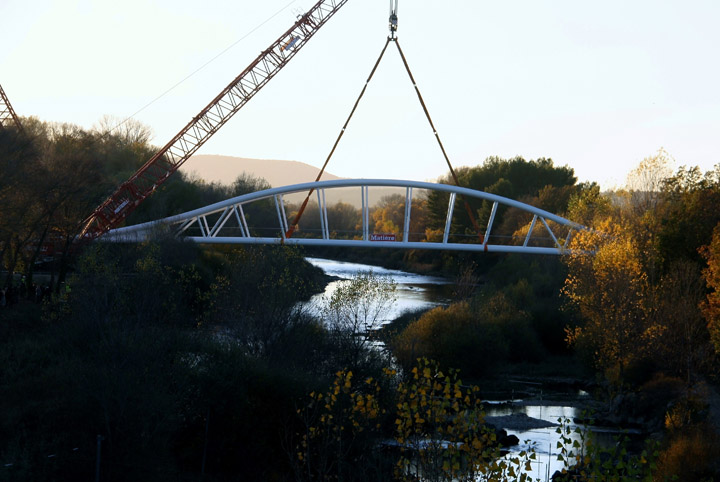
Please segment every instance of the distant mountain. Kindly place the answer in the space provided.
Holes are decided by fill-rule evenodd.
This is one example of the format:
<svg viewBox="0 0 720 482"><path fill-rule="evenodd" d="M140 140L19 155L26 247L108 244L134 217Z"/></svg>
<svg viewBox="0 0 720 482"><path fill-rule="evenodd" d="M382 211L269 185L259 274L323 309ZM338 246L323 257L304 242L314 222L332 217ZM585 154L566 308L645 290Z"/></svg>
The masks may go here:
<svg viewBox="0 0 720 482"><path fill-rule="evenodd" d="M298 161L268 160L245 158L217 155L195 155L188 159L179 170L187 174L194 173L201 179L207 182L216 182L224 184L230 184L242 173L265 179L273 187L278 187L315 181L319 172L318 168ZM342 201L360 209L362 203L360 189L345 188L328 190L326 200L329 205ZM375 203L386 195L405 192L394 188L371 188L371 202ZM298 193L285 197L289 202L300 203L305 197L305 193ZM325 171L321 180L329 180L344 179ZM312 201L317 198L313 195Z"/></svg>
<svg viewBox="0 0 720 482"><path fill-rule="evenodd" d="M270 160L245 158L219 155L195 155L186 161L180 169L185 173L195 172L200 178L207 182L216 182L224 184L230 184L240 175L244 172L264 179L270 183L272 187L277 187L315 181L319 172L318 168L298 161ZM341 178L325 171L321 180L333 180Z"/></svg>

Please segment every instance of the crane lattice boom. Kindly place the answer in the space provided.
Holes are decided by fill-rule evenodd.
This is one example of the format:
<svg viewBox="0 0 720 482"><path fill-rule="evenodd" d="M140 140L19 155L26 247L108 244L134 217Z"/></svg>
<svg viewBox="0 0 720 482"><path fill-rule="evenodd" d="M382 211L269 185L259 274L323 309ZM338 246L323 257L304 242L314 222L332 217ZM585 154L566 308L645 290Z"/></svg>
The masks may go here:
<svg viewBox="0 0 720 482"><path fill-rule="evenodd" d="M123 184L83 222L82 238L94 239L121 223L144 199L150 195L191 156L297 54L304 45L348 0L320 0L306 13L299 17L295 24L264 51L237 77L172 139Z"/></svg>
<svg viewBox="0 0 720 482"><path fill-rule="evenodd" d="M0 128L4 128L10 126L13 122L18 130L23 130L22 125L17 115L11 105L7 96L0 85Z"/></svg>

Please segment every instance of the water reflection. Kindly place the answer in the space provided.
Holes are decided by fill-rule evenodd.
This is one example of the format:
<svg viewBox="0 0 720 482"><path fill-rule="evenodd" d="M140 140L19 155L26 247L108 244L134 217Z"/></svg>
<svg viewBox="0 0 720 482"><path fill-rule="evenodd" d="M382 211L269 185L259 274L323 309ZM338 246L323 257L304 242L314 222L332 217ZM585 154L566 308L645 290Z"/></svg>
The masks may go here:
<svg viewBox="0 0 720 482"><path fill-rule="evenodd" d="M422 275L364 264L338 261L319 258L306 258L308 262L322 269L327 274L341 279L328 284L324 292L313 297L308 304L308 309L312 312L317 312L322 305L324 297L328 299L340 285L358 274L371 271L376 275L390 277L397 285L397 299L386 315L383 323L390 322L407 311L413 311L447 305L450 303L450 286L452 282L446 278Z"/></svg>
<svg viewBox="0 0 720 482"><path fill-rule="evenodd" d="M557 443L561 441L561 435L556 432L559 426L558 420L565 420L571 432L567 437L573 442L583 443L581 435L574 432L578 426L572 421L579 416L578 408L570 406L538 405L527 405L504 402L486 404L486 415L491 422L494 417L503 417L499 420L511 419L516 415L525 416L546 422L553 425L543 428L533 428L525 429L515 425L515 429L509 428L514 426L512 422L507 423L505 427L509 435L515 435L520 440L520 444L510 448L509 457L517 456L521 451L533 451L536 455L536 460L532 462L530 475L532 480L548 480L557 471L564 467L564 463L557 458L561 451ZM577 451L568 446L570 450Z"/></svg>

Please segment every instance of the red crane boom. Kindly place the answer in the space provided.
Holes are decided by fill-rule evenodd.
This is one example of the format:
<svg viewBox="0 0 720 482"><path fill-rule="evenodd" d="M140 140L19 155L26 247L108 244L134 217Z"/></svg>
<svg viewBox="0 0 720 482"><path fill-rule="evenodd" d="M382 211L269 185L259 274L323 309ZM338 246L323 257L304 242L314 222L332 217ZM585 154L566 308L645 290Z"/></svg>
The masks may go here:
<svg viewBox="0 0 720 482"><path fill-rule="evenodd" d="M12 123L14 123L19 131L23 131L23 128L19 118L12 107L8 98L1 86L0 87L0 128L4 128L8 126Z"/></svg>
<svg viewBox="0 0 720 482"><path fill-rule="evenodd" d="M195 152L286 65L308 41L348 0L320 0L306 13L299 17L295 24L264 51L173 138L85 219L80 237L86 240L95 239L119 224L147 197L152 193Z"/></svg>

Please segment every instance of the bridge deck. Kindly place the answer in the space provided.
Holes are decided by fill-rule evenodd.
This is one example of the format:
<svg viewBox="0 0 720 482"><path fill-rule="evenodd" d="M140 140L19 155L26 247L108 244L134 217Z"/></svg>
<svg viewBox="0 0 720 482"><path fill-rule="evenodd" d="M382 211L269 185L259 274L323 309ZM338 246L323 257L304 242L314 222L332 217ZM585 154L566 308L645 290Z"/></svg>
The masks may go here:
<svg viewBox="0 0 720 482"><path fill-rule="evenodd" d="M574 231L586 228L578 224L538 208L501 196L451 185L401 180L373 179L353 179L315 182L275 188L243 195L188 212L159 220L112 230L105 235L104 240L132 242L145 240L159 230L168 230L178 237L200 243L215 244L285 244L292 245L451 250L461 251L510 252L545 254L563 254ZM482 233L472 233L460 225L461 213L454 211L458 195L490 209L483 222L486 227ZM396 223L383 223L384 229L378 230L378 221L372 218L379 206L371 204L371 194L376 190L384 192L395 189L396 212L402 204L403 214L395 213ZM287 239L288 222L295 207L286 200L295 193L306 193L311 189L315 192L316 204L304 217L293 237ZM418 224L423 216L423 203L434 190L436 198L448 202L444 225L432 231ZM526 233L500 233L495 222L500 210L517 209L527 218ZM327 199L339 190L346 199L355 196L360 199L356 207L346 202L331 206Z"/></svg>

